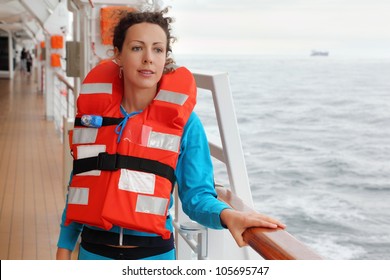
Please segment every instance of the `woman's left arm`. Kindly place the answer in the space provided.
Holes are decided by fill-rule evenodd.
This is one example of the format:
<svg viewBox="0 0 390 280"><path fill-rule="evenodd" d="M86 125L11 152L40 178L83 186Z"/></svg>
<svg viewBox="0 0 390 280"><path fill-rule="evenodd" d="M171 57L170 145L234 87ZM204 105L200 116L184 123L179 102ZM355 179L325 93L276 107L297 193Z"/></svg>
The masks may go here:
<svg viewBox="0 0 390 280"><path fill-rule="evenodd" d="M239 246L245 246L246 244L243 239L242 235L245 230L250 227L285 228L285 225L277 220L259 213L253 212L242 212L231 209L227 204L218 200L214 184L214 177L213 170L208 143L204 129L197 115L193 112L184 130L179 158L176 171L177 182L179 187L179 195L182 202L183 211L192 219L203 225L211 228L220 229L227 227Z"/></svg>
<svg viewBox="0 0 390 280"><path fill-rule="evenodd" d="M181 142L181 149L175 173L178 186L178 191L182 204L183 211L193 220L209 228L220 229L224 228L219 217L222 210L230 207L224 203L216 199L217 195L214 186L214 177L213 170L208 143L203 126L197 115L192 113L185 127Z"/></svg>

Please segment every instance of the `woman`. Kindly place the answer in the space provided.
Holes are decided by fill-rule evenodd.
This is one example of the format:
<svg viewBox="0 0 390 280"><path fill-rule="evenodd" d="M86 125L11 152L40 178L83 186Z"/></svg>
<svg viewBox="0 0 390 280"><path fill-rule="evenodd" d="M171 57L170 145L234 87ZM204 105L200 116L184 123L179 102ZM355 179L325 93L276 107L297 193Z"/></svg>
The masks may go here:
<svg viewBox="0 0 390 280"><path fill-rule="evenodd" d="M247 227L285 228L283 224L276 220L260 214L242 213L229 208L226 204L217 200L214 186L212 165L207 141L202 124L192 109L195 104L195 93L193 78L185 68L169 69L172 38L170 31L171 18L165 16L166 10L155 13L130 13L120 21L114 32L115 63L108 63L99 68L99 84L114 72L113 90L123 91L116 103L114 96L100 111L107 115L99 122L100 116L81 115L84 107L91 107L91 94L81 94L78 100L80 123L86 126L97 119L98 134L97 139L106 132L109 138L102 136L103 146L94 144L93 148L105 146L93 162L115 157L116 169L104 164L85 169L86 161L80 155L80 150L91 147L85 144L74 144L73 152L76 158L66 206L64 211L57 251L57 259L70 259L71 253L81 232L81 242L79 259L175 259L172 220L167 211L172 204L171 196L172 186L176 181L184 210L190 218L208 227L216 229L228 228L239 246L246 245L241 235ZM102 199L93 206L94 211L99 208L96 215L91 218L93 211L83 211L87 214L80 218L80 214L90 201L82 201L86 195L92 195L94 185L88 189L79 187L88 184L76 181L86 179L90 183L98 185L100 190L107 186ZM126 169L126 164L132 164L134 158L148 165L152 161L150 171L134 168L139 171ZM174 141L166 139L179 139L178 150L164 148L168 141L170 146ZM144 135L160 137L153 145L162 145L150 147L150 139L144 142ZM78 176L100 168L100 176ZM153 196L162 189L167 189L161 197ZM160 168L155 168L156 164L168 172L160 172ZM133 203L136 210L126 209ZM122 169L116 165L124 158L122 165ZM83 83L89 86L88 81L90 74ZM161 200L167 203L161 208ZM85 116L89 117L89 121L82 120ZM103 126L108 119L111 124Z"/></svg>

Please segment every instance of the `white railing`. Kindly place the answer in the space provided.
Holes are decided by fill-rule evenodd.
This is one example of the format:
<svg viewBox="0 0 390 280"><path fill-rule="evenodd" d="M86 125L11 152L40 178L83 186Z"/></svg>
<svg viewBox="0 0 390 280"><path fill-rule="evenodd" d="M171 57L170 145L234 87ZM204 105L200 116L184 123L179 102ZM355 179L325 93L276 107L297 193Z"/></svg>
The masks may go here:
<svg viewBox="0 0 390 280"><path fill-rule="evenodd" d="M74 101L74 90L73 85L71 85L67 79L57 73L53 76L55 77L54 82L54 97L53 101L54 111L54 122L56 130L60 138L62 143L64 143L63 134L64 136L64 119L74 118L75 114L74 107L75 102Z"/></svg>

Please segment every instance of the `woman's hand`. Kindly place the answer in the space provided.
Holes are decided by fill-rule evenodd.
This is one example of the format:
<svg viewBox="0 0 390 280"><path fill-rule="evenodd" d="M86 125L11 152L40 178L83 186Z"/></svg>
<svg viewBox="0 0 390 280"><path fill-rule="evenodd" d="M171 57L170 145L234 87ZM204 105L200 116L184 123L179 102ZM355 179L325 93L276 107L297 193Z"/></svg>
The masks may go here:
<svg viewBox="0 0 390 280"><path fill-rule="evenodd" d="M236 242L240 247L248 245L244 240L242 235L247 228L255 227L259 227L275 229L279 227L280 228L284 229L286 226L277 220L262 214L255 212L242 212L231 209L224 209L220 215L221 220L224 225L226 225Z"/></svg>
<svg viewBox="0 0 390 280"><path fill-rule="evenodd" d="M57 248L56 259L59 260L71 260L71 254L72 252L70 250L62 248Z"/></svg>

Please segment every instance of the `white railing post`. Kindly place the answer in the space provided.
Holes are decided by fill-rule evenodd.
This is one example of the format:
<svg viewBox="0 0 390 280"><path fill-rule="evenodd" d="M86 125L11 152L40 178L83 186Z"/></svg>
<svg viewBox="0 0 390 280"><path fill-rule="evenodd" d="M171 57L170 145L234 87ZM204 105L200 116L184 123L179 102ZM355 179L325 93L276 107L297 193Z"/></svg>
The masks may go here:
<svg viewBox="0 0 390 280"><path fill-rule="evenodd" d="M238 196L248 205L253 207L253 201L242 147L231 91L227 73L219 72L214 72L196 71L194 74L198 88L210 90L212 92L215 110L217 118L222 145L224 163L226 164L227 171L232 192ZM216 154L216 158L220 159L218 150L215 144L211 143L210 146L211 151Z"/></svg>

